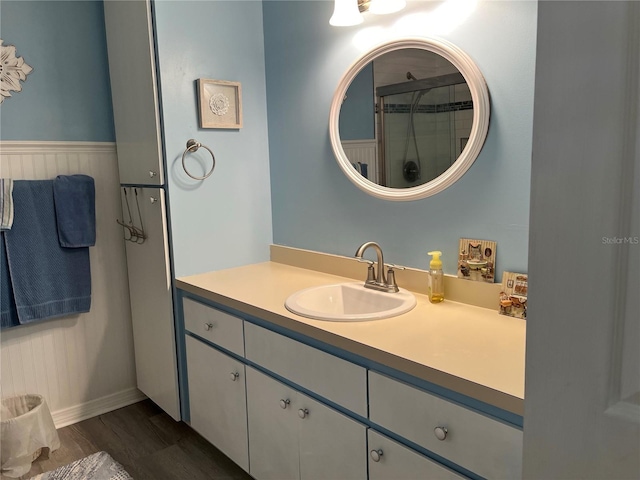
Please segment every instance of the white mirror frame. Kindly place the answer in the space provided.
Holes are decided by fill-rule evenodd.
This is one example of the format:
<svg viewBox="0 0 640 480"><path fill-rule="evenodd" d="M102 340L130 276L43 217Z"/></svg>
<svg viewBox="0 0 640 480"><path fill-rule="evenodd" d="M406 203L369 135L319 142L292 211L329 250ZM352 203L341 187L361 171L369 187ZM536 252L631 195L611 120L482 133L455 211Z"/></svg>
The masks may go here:
<svg viewBox="0 0 640 480"><path fill-rule="evenodd" d="M342 77L335 91L330 111L329 130L332 147L338 164L349 180L362 190L378 198L395 201L410 201L424 198L437 194L453 184L470 168L482 149L488 132L490 113L490 98L486 83L479 69L470 57L462 50L446 40L423 37L413 37L386 42L374 48L355 61ZM406 188L391 188L378 185L360 175L352 165L343 149L339 132L339 113L348 87L363 67L376 58L386 53L404 48L411 48L427 50L442 56L454 65L464 77L470 90L473 102L473 123L468 142L461 154L449 169L436 178L422 185Z"/></svg>

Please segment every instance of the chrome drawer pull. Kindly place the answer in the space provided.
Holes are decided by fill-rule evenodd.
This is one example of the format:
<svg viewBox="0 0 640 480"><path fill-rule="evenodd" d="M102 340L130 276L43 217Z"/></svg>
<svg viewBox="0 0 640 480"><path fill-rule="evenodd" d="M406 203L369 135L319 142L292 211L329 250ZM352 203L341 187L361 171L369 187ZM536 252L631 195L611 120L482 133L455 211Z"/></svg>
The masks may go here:
<svg viewBox="0 0 640 480"><path fill-rule="evenodd" d="M205 326L205 330L208 331L212 330L213 326L213 324L211 323L205 323L204 326Z"/></svg>
<svg viewBox="0 0 640 480"><path fill-rule="evenodd" d="M299 409L298 412L298 416L302 419L307 418L305 417L309 414L309 410L307 409Z"/></svg>
<svg viewBox="0 0 640 480"><path fill-rule="evenodd" d="M236 381L238 379L239 375L239 373L238 372L234 372L230 374L230 378L232 381Z"/></svg>
<svg viewBox="0 0 640 480"><path fill-rule="evenodd" d="M288 399L280 399L279 404L282 409L286 409L289 404L290 404L290 400Z"/></svg>

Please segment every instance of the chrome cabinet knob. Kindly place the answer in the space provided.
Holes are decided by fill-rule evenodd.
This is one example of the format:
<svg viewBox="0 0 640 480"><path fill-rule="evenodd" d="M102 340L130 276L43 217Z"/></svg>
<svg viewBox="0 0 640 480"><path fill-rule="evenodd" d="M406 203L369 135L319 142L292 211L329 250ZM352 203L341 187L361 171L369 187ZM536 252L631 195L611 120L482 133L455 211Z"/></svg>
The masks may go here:
<svg viewBox="0 0 640 480"><path fill-rule="evenodd" d="M370 451L370 455L371 459L375 462L379 462L380 461L383 454L383 451L380 449L376 450L372 450Z"/></svg>
<svg viewBox="0 0 640 480"><path fill-rule="evenodd" d="M151 197L149 198L151 203L151 204L155 204L158 200L159 199L155 197Z"/></svg>
<svg viewBox="0 0 640 480"><path fill-rule="evenodd" d="M309 414L309 410L305 408L306 409L299 409L298 412L298 416L302 419L307 418L305 417Z"/></svg>
<svg viewBox="0 0 640 480"><path fill-rule="evenodd" d="M157 176L157 172L151 171L149 171L149 177L152 178Z"/></svg>
<svg viewBox="0 0 640 480"><path fill-rule="evenodd" d="M441 441L445 440L447 436L448 432L447 428L439 426L434 429L434 433L437 439Z"/></svg>
<svg viewBox="0 0 640 480"><path fill-rule="evenodd" d="M232 381L236 381L239 377L239 373L237 372L234 372L230 373L230 378Z"/></svg>
<svg viewBox="0 0 640 480"><path fill-rule="evenodd" d="M290 404L290 400L288 399L280 399L279 404L282 409L286 409L289 404Z"/></svg>
<svg viewBox="0 0 640 480"><path fill-rule="evenodd" d="M210 323L205 323L204 326L206 331L208 331L212 330L213 326L213 324L209 322Z"/></svg>

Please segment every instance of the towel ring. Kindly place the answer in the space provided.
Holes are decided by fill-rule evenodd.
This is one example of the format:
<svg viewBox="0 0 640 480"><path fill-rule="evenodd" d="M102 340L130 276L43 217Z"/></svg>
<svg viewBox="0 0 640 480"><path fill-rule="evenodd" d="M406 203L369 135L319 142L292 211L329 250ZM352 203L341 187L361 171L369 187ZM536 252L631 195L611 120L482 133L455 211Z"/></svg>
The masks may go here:
<svg viewBox="0 0 640 480"><path fill-rule="evenodd" d="M216 163L214 154L210 148L193 139L189 139L186 144L186 148L182 156L182 166L186 174L193 179L198 180L203 180L209 177L213 173ZM191 174L187 169L185 163L185 157L187 153L196 152L200 147L204 148L211 154L212 160L212 166L208 173L203 176L196 176Z"/></svg>

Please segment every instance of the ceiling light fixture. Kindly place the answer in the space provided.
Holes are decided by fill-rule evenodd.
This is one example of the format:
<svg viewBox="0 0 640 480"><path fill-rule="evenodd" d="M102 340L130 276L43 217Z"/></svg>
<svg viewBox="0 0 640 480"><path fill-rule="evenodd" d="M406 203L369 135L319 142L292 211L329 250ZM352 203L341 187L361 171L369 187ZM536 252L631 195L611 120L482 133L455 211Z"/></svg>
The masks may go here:
<svg viewBox="0 0 640 480"><path fill-rule="evenodd" d="M357 25L363 22L363 17L361 13L368 11L376 15L380 15L398 12L406 6L406 0L335 0L334 5L334 11L329 23L333 26L350 26Z"/></svg>
<svg viewBox="0 0 640 480"><path fill-rule="evenodd" d="M359 24L363 22L363 18L358 8L357 0L335 0L334 12L329 22L332 26L351 26Z"/></svg>

